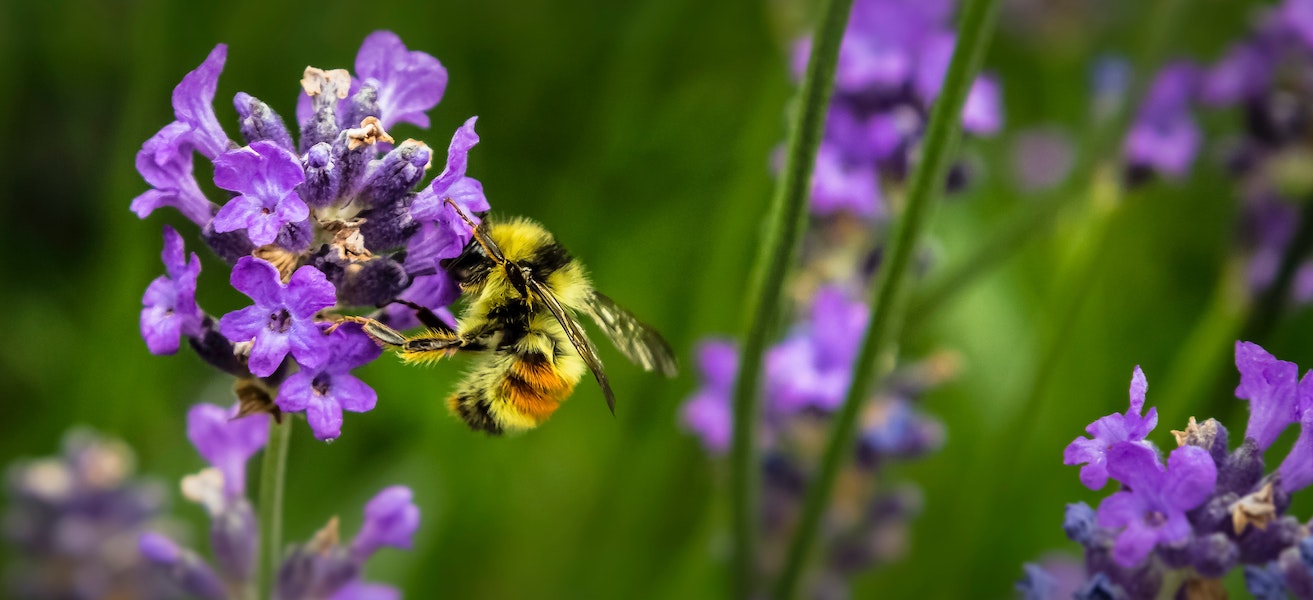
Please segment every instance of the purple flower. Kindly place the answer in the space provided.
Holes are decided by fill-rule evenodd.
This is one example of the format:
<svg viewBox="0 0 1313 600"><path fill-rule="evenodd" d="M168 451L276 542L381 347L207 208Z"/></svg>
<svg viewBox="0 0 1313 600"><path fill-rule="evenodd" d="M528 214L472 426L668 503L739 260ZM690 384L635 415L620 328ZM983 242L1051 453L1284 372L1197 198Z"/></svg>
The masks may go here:
<svg viewBox="0 0 1313 600"><path fill-rule="evenodd" d="M389 31L376 31L368 36L362 44L355 61L356 74L366 84L377 88L380 120L386 128L405 121L426 129L430 123L426 112L441 100L448 80L447 72L437 59L423 52L408 50L397 35Z"/></svg>
<svg viewBox="0 0 1313 600"><path fill-rule="evenodd" d="M281 282L276 268L265 260L247 256L240 259L233 269L230 281L232 286L255 301L254 305L224 315L220 321L220 332L232 342L253 341L248 364L252 374L262 377L272 375L289 351L303 368L317 368L327 361L330 350L328 339L312 320L316 312L336 304L335 289L326 279L323 273L309 266L301 266L285 285Z"/></svg>
<svg viewBox="0 0 1313 600"><path fill-rule="evenodd" d="M1173 178L1183 177L1190 168L1201 144L1202 136L1190 113L1190 103L1196 92L1198 76L1194 66L1186 63L1176 63L1166 67L1157 75L1144 103L1141 107L1124 143L1124 151L1129 164L1150 169Z"/></svg>
<svg viewBox="0 0 1313 600"><path fill-rule="evenodd" d="M373 389L349 372L353 369L370 362L381 354L381 349L355 324L344 324L325 338L331 347L326 361L318 367L304 369L292 375L281 385L275 402L280 409L290 412L304 412L314 434L319 440L337 439L341 432L343 410L354 412L366 412L373 409L378 397Z"/></svg>
<svg viewBox="0 0 1313 600"><path fill-rule="evenodd" d="M1217 474L1216 466L1207 450L1194 446L1180 446L1170 453L1166 470L1160 462L1155 451L1142 445L1128 442L1117 442L1107 451L1108 473L1126 487L1103 500L1098 509L1098 524L1102 527L1122 530L1116 537L1112 551L1114 561L1124 567L1131 567L1144 560L1157 544L1181 541L1190 535L1191 527L1185 513L1203 503L1212 494Z"/></svg>
<svg viewBox="0 0 1313 600"><path fill-rule="evenodd" d="M1147 448L1152 447L1144 440L1157 424L1156 408L1150 408L1147 414L1141 415L1147 390L1147 380L1138 365L1134 370L1129 393L1130 405L1126 413L1108 415L1099 419L1087 426L1086 430L1093 438L1077 438L1067 446L1064 452L1064 465L1084 464L1080 472L1080 480L1088 489L1097 490L1105 485L1109 476L1108 453L1115 444L1126 442L1143 445Z"/></svg>
<svg viewBox="0 0 1313 600"><path fill-rule="evenodd" d="M1281 23L1291 31L1295 33L1307 47L1313 48L1313 0L1286 0L1279 9L1278 18Z"/></svg>
<svg viewBox="0 0 1313 600"><path fill-rule="evenodd" d="M851 379L851 369L870 315L867 307L861 301L850 301L840 287L828 286L818 290L813 301L809 320L802 331L769 350L766 356L766 388L770 390L772 409L784 415L810 407L829 412L837 409L843 401Z"/></svg>
<svg viewBox="0 0 1313 600"><path fill-rule="evenodd" d="M478 117L470 117L454 134L450 144L444 170L416 195L410 209L411 216L422 224L419 232L412 238L406 264L407 270L418 273L441 273L436 261L458 256L472 235L468 227L445 201L449 197L468 214L486 211L490 208L479 181L465 176L468 164L468 153L480 140L474 129Z"/></svg>
<svg viewBox="0 0 1313 600"><path fill-rule="evenodd" d="M188 125L191 133L190 138L197 151L212 160L227 150L230 142L216 118L213 108L213 101L217 87L217 81L226 60L227 46L219 43L199 67L186 75L173 92L172 101L177 121Z"/></svg>
<svg viewBox="0 0 1313 600"><path fill-rule="evenodd" d="M1301 426L1300 434L1291 450L1278 469L1284 491L1293 492L1304 488L1313 482L1313 407L1304 410L1300 420ZM1302 379L1299 385L1301 397L1313 396L1313 371Z"/></svg>
<svg viewBox="0 0 1313 600"><path fill-rule="evenodd" d="M226 596L223 582L214 570L192 551L181 547L165 536L152 532L148 532L141 535L138 541L138 548L143 558L162 572L182 590L191 596L211 600L222 600Z"/></svg>
<svg viewBox="0 0 1313 600"><path fill-rule="evenodd" d="M702 377L702 385L681 409L681 421L685 427L699 436L708 451L718 454L728 450L732 428L732 415L730 399L738 367L737 351L733 343L722 340L709 340L701 343L697 350L698 364Z"/></svg>
<svg viewBox="0 0 1313 600"><path fill-rule="evenodd" d="M224 497L231 501L245 496L245 467L247 460L267 444L269 432L269 414L258 413L238 418L238 405L226 409L215 405L202 403L192 407L187 414L187 436L202 457L223 474Z"/></svg>
<svg viewBox="0 0 1313 600"><path fill-rule="evenodd" d="M408 487L398 485L383 489L368 502L364 510L365 520L361 529L354 539L351 546L353 557L361 564L381 547L387 546L402 549L411 549L414 534L418 529L420 521L420 510L413 502L413 493Z"/></svg>
<svg viewBox="0 0 1313 600"><path fill-rule="evenodd" d="M1272 61L1254 44L1241 43L1234 46L1214 65L1206 73L1202 82L1200 94L1203 101L1213 106L1222 106L1233 105L1261 95L1270 84L1272 73Z"/></svg>
<svg viewBox="0 0 1313 600"><path fill-rule="evenodd" d="M197 280L201 268L199 258L195 253L186 256L182 236L169 226L164 226L164 248L161 256L167 272L150 283L142 299L143 308L140 317L140 331L151 354L172 354L178 351L180 336L194 337L200 335L204 315L196 304L195 295Z"/></svg>
<svg viewBox="0 0 1313 600"><path fill-rule="evenodd" d="M811 187L811 211L818 215L829 215L845 211L862 218L873 218L883 213L881 199L875 171L872 165L846 161L838 150L831 144L823 142L818 152Z"/></svg>
<svg viewBox="0 0 1313 600"><path fill-rule="evenodd" d="M369 583L358 580L353 580L336 591L328 600L401 600L402 596L399 590L385 584Z"/></svg>
<svg viewBox="0 0 1313 600"><path fill-rule="evenodd" d="M1254 440L1260 450L1266 450L1288 425L1297 421L1305 408L1313 407L1313 398L1301 398L1297 367L1294 363L1278 360L1255 343L1237 341L1235 348L1235 363L1240 375L1240 382L1235 392L1237 398L1250 401L1250 415L1245 436Z"/></svg>
<svg viewBox="0 0 1313 600"><path fill-rule="evenodd" d="M309 215L309 209L294 189L305 180L305 174L298 156L270 141L259 141L248 146L225 153L214 159L214 181L218 187L240 193L224 205L214 217L214 230L221 233L245 229L251 241L257 245L272 244L285 224L303 222Z"/></svg>
<svg viewBox="0 0 1313 600"><path fill-rule="evenodd" d="M193 172L193 153L189 127L186 123L174 122L166 126L146 141L136 157L136 166L139 172L152 188L133 199L129 208L140 218L147 218L155 209L165 206L172 206L197 225L203 226L211 221L214 206L199 188Z"/></svg>

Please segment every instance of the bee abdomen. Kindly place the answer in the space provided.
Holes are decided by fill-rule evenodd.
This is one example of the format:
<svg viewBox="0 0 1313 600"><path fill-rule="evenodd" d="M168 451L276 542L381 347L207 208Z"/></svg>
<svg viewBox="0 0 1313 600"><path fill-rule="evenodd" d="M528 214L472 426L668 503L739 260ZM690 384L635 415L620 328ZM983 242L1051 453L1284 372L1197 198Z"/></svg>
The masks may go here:
<svg viewBox="0 0 1313 600"><path fill-rule="evenodd" d="M448 409L460 418L472 429L476 431L483 431L491 435L500 435L503 430L491 413L489 404L480 390L461 390L449 397L447 401Z"/></svg>
<svg viewBox="0 0 1313 600"><path fill-rule="evenodd" d="M561 401L570 394L574 386L573 382L564 378L560 372L544 355L532 352L517 355L502 379L498 396L506 402L513 411L524 418L531 426L535 426L546 420L559 406Z"/></svg>

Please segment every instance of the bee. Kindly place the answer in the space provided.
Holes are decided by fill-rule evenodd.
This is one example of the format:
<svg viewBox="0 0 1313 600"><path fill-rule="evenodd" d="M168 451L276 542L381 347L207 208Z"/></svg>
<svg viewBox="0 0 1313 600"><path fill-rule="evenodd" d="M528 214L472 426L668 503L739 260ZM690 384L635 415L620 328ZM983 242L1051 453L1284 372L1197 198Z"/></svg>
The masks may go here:
<svg viewBox="0 0 1313 600"><path fill-rule="evenodd" d="M412 305L429 330L409 337L375 320L351 315L341 320L361 323L365 332L382 346L393 348L406 363L429 364L460 352L474 355L473 366L447 401L448 409L472 429L494 435L531 429L543 423L571 393L587 368L600 386L609 409L614 415L615 397L596 349L575 315L588 314L625 357L644 369L673 377L678 368L669 345L656 331L594 289L582 265L538 223L522 218L493 222L486 220L477 225L451 199L445 200L474 232L459 257L442 262L469 300L454 330L420 307Z"/></svg>

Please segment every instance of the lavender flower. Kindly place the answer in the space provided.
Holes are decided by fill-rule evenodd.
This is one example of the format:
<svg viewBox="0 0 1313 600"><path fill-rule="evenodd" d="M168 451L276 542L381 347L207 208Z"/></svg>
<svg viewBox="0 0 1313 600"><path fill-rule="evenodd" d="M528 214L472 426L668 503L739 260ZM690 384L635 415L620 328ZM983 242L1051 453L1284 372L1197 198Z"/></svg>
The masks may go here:
<svg viewBox="0 0 1313 600"><path fill-rule="evenodd" d="M1264 452L1308 396L1295 365L1277 359L1253 343L1236 343L1236 363L1241 382L1236 396L1249 402L1251 414L1245 441L1233 450L1228 449L1226 428L1212 418L1200 424L1192 417L1184 430L1172 432L1179 446L1170 452L1165 468L1155 447L1140 435L1133 439L1110 435L1103 454L1107 473L1123 487L1103 500L1096 513L1083 504L1069 505L1064 530L1085 549L1085 583L1076 597L1212 597L1221 591L1219 579L1238 566L1243 569L1249 590L1261 597L1305 596L1313 591L1313 540L1300 520L1286 514L1294 493L1313 482L1312 410L1300 412L1303 430L1293 449L1275 471L1264 474ZM1132 387L1132 410L1125 415L1110 415L1097 422L1122 424L1138 414L1146 385L1138 369ZM1044 589L1045 576L1029 566L1024 590Z"/></svg>
<svg viewBox="0 0 1313 600"><path fill-rule="evenodd" d="M322 272L308 266L298 268L286 285L281 282L276 267L259 258L244 257L233 267L231 284L256 302L253 306L226 314L220 321L220 331L233 342L253 341L249 365L253 374L264 377L273 374L289 351L299 364L307 368L317 368L327 361L331 346L322 331L312 320L316 313L335 304L335 291Z"/></svg>
<svg viewBox="0 0 1313 600"><path fill-rule="evenodd" d="M270 141L257 141L248 146L225 153L215 158L215 185L239 193L214 216L214 230L220 233L245 230L250 240L257 245L272 244L286 225L303 221L309 216L309 209L294 190L306 179L299 159L289 151Z"/></svg>
<svg viewBox="0 0 1313 600"><path fill-rule="evenodd" d="M60 455L14 462L6 470L7 499L2 528L13 560L5 569L6 596L15 598L82 599L119 597L158 600L181 598L146 564L150 557L138 554L128 541L160 523L165 507L165 493L157 483L135 477L133 452L122 442L80 428L65 435Z"/></svg>
<svg viewBox="0 0 1313 600"><path fill-rule="evenodd" d="M846 394L862 335L866 328L869 312L865 303L849 300L843 290L834 286L819 288L814 298L807 330L802 331L770 349L765 358L766 372L766 387L770 390L773 410L787 414L810 408L831 412L838 409Z"/></svg>
<svg viewBox="0 0 1313 600"><path fill-rule="evenodd" d="M188 595L219 600L232 597L233 591L251 589L260 532L244 484L246 462L268 443L268 415L259 414L238 417L239 407L223 408L203 403L192 408L188 416L188 438L212 467L183 479L183 495L203 506L211 519L210 538L217 570L192 551L153 531L140 535L138 545L155 572L167 578ZM397 598L394 588L362 582L359 577L366 561L384 546L409 549L421 518L408 488L395 485L382 491L366 505L364 526L350 546L339 545L335 518L308 543L294 547L283 561L276 584L277 597L287 599L314 598Z"/></svg>
<svg viewBox="0 0 1313 600"><path fill-rule="evenodd" d="M1156 76L1145 102L1141 105L1125 141L1123 150L1129 167L1133 170L1162 174L1172 178L1180 178L1187 174L1201 145L1202 136L1189 110L1198 85L1198 74L1195 66L1185 63L1176 63L1167 66Z"/></svg>
<svg viewBox="0 0 1313 600"><path fill-rule="evenodd" d="M152 281L143 297L140 324L142 336L152 354L174 354L178 349L180 336L196 337L200 335L204 314L196 304L195 295L197 280L201 268L199 258L196 254L185 255L182 237L171 227L165 226L164 231L165 244L162 256L167 274Z"/></svg>
<svg viewBox="0 0 1313 600"><path fill-rule="evenodd" d="M1217 478L1216 466L1206 450L1193 446L1183 446L1172 451L1166 469L1160 464L1155 451L1142 445L1126 442L1116 442L1108 452L1108 468L1111 475L1129 489L1117 492L1105 499L1098 509L1098 524L1102 527L1121 530L1114 543L1113 557L1121 566L1128 567L1143 560L1157 544L1177 542L1189 537L1190 529L1185 513L1203 503L1210 495Z"/></svg>
<svg viewBox="0 0 1313 600"><path fill-rule="evenodd" d="M167 231L165 261L169 275L154 282L143 301L142 334L153 353L175 352L183 335L207 362L240 378L254 377L291 412L305 411L318 438L331 439L340 433L341 410L368 411L377 400L372 391L348 371L379 356L377 351L334 352L326 328L334 312L362 308L400 328L416 323L412 305L443 315L460 292L440 263L459 254L472 237L468 227L444 201L450 198L469 213L488 210L481 183L468 176L468 154L478 140L472 117L454 133L441 175L423 183L434 154L425 143L413 139L396 143L386 128L405 123L428 126L427 112L443 97L448 73L434 56L407 49L396 35L382 30L367 37L356 58L356 73L307 67L296 109L298 137L272 106L243 91L234 96L242 142L230 140L216 118L212 102L228 49L221 44L173 90L175 120L146 141L137 157L138 169L152 189L132 201L132 211L144 218L163 205L176 208L199 226L202 238L219 257L232 265L231 285L251 298L255 304L216 318L194 306L197 258L184 262L178 234ZM196 181L193 162L197 152L214 165L214 185L229 192L217 204L207 198Z"/></svg>
<svg viewBox="0 0 1313 600"><path fill-rule="evenodd" d="M955 44L951 20L954 5L953 1L909 2L902 0L858 0L854 5L839 53L831 106L812 181L812 213L825 217L844 213L866 219L881 218L887 212L883 204L881 188L903 181L913 152L925 128L932 103L939 93ZM1001 95L997 82L984 75L974 82L961 115L966 131L984 136L996 133L1002 124ZM810 40L804 39L795 43L792 64L795 77L801 78L809 58Z"/></svg>
<svg viewBox="0 0 1313 600"><path fill-rule="evenodd" d="M1118 442L1138 442L1150 447L1148 443L1143 441L1157 424L1156 408L1150 408L1148 413L1141 417L1147 389L1147 380L1138 365L1133 373L1130 391L1130 406L1126 413L1109 415L1090 424L1086 430L1093 438L1078 438L1068 445L1064 453L1064 465L1084 465L1080 472L1081 482L1092 490L1098 490L1105 485L1109 476L1106 453Z"/></svg>
<svg viewBox="0 0 1313 600"><path fill-rule="evenodd" d="M282 384L275 402L280 409L289 412L304 412L316 437L322 440L336 439L340 434L342 423L342 411L365 412L373 409L378 397L368 385L351 374L351 370L376 359L382 350L355 324L345 324L327 336L330 347L328 358L320 367L302 370L292 375Z"/></svg>
<svg viewBox="0 0 1313 600"><path fill-rule="evenodd" d="M737 351L732 342L721 340L708 340L701 343L697 351L699 371L703 382L702 386L681 408L681 420L684 426L698 435L709 452L721 455L728 449L732 432L732 413L730 396L738 366Z"/></svg>

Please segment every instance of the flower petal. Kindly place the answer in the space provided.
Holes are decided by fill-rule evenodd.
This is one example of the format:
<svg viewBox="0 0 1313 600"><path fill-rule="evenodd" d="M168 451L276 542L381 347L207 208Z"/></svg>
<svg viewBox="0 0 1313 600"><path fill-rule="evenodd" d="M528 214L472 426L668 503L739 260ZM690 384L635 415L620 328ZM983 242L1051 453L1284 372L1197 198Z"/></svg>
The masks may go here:
<svg viewBox="0 0 1313 600"><path fill-rule="evenodd" d="M332 306L336 303L336 291L334 285L328 281L324 273L308 264L297 269L292 275L285 290L284 295L287 309L297 319L308 319L319 311Z"/></svg>
<svg viewBox="0 0 1313 600"><path fill-rule="evenodd" d="M448 79L447 72L437 59L423 52L408 50L397 35L389 31L376 31L367 37L362 44L355 62L356 76L377 88L382 123L386 128L403 121L425 128L429 127L429 118L425 113L441 101Z"/></svg>
<svg viewBox="0 0 1313 600"><path fill-rule="evenodd" d="M194 70L188 73L174 89L172 101L176 118L181 122L188 124L193 132L192 138L198 150L208 158L213 159L228 149L229 141L214 113L213 102L217 87L217 81L222 71L226 58L226 45L218 44L209 54L203 63Z"/></svg>
<svg viewBox="0 0 1313 600"><path fill-rule="evenodd" d="M281 308L283 304L284 289L277 268L270 263L262 259L249 256L244 256L238 260L231 273L230 284L236 289L254 300L256 305L266 309Z"/></svg>
<svg viewBox="0 0 1313 600"><path fill-rule="evenodd" d="M289 351L290 343L288 334L271 331L267 327L260 330L255 336L248 362L248 367L252 374L261 377L267 377L277 370Z"/></svg>
<svg viewBox="0 0 1313 600"><path fill-rule="evenodd" d="M347 373L333 375L332 384L332 393L335 400L344 410L359 413L371 411L375 408L377 400L377 393L360 379Z"/></svg>
<svg viewBox="0 0 1313 600"><path fill-rule="evenodd" d="M341 435L342 413L341 408L336 402L324 397L315 397L306 408L306 418L316 438L320 440L328 440L335 439Z"/></svg>

